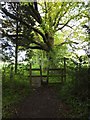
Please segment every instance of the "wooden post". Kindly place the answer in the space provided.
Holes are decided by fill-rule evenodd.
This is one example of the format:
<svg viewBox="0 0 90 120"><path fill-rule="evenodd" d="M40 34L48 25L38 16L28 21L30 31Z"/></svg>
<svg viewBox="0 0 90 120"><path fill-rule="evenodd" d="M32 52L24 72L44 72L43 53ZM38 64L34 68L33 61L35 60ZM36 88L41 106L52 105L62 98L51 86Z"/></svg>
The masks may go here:
<svg viewBox="0 0 90 120"><path fill-rule="evenodd" d="M90 79L90 67L89 65L88 72L88 82Z"/></svg>
<svg viewBox="0 0 90 120"><path fill-rule="evenodd" d="M62 68L61 75L61 80L63 83L64 74L64 70Z"/></svg>
<svg viewBox="0 0 90 120"><path fill-rule="evenodd" d="M48 85L49 77L49 66L47 69L47 83Z"/></svg>
<svg viewBox="0 0 90 120"><path fill-rule="evenodd" d="M10 71L10 82L13 78L13 66L11 66Z"/></svg>
<svg viewBox="0 0 90 120"><path fill-rule="evenodd" d="M64 79L66 82L66 58L64 56Z"/></svg>
<svg viewBox="0 0 90 120"><path fill-rule="evenodd" d="M42 85L42 68L40 64L40 71L41 83Z"/></svg>
<svg viewBox="0 0 90 120"><path fill-rule="evenodd" d="M30 85L32 85L32 66L30 62Z"/></svg>

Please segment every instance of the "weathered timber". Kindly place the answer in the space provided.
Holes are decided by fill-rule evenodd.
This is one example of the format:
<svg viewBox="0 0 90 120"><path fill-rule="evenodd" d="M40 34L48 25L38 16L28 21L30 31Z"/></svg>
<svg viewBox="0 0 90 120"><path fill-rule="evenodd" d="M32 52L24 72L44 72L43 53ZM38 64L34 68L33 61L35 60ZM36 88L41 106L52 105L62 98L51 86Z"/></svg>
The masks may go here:
<svg viewBox="0 0 90 120"><path fill-rule="evenodd" d="M30 86L32 83L32 66L30 62Z"/></svg>

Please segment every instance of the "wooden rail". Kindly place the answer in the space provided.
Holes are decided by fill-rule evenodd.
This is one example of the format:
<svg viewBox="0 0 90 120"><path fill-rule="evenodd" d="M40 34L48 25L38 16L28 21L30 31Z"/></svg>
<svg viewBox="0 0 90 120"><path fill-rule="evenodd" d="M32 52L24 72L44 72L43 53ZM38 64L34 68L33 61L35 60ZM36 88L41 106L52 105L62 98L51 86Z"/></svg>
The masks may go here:
<svg viewBox="0 0 90 120"><path fill-rule="evenodd" d="M32 66L30 63L30 76L29 74L30 79L30 83L32 83L32 78L35 77L39 77L41 80L41 84L43 81L43 77L48 78L46 80L47 84L49 81L49 77L61 77L62 81L61 79L62 83L64 79L65 81L66 79L66 60L64 57L64 68L47 68L46 70L47 74L45 75L41 74L44 73L42 71L42 67L40 64L40 68L32 68ZM32 71L39 71L40 73L40 75L34 75L33 76ZM58 71L58 74L54 73L56 74L52 74L52 71Z"/></svg>

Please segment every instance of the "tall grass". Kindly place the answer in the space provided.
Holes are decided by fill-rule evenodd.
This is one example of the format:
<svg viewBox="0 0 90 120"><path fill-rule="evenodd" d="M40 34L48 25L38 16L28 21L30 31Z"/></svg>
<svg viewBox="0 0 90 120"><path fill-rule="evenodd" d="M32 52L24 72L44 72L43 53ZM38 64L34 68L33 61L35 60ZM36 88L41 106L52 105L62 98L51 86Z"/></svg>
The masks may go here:
<svg viewBox="0 0 90 120"><path fill-rule="evenodd" d="M27 70L26 72L22 70L20 70L20 67L16 75L15 75L13 70L11 74L10 71L10 67L6 66L8 67L3 68L2 71L2 112L3 118L10 118L12 116L16 113L17 104L21 102L19 101L22 101L29 93L30 95L30 87L28 75ZM24 68L23 66L22 68ZM12 73L12 77L11 75Z"/></svg>
<svg viewBox="0 0 90 120"><path fill-rule="evenodd" d="M59 91L59 95L60 99L61 99L66 102L66 104L70 105L72 109L71 113L69 115L70 119L71 117L76 118L81 118L85 119L83 118L87 119L88 117L88 105L89 107L88 98L88 68L82 68L79 70L78 71L73 68L74 69L68 69L67 72L68 70L67 74L68 72L67 76L67 80L60 89Z"/></svg>

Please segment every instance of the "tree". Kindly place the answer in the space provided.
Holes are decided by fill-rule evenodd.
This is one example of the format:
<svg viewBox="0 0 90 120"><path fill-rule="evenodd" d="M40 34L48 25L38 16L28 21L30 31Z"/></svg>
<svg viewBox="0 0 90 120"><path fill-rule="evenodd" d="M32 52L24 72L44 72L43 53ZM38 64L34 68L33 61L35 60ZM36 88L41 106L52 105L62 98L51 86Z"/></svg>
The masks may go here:
<svg viewBox="0 0 90 120"><path fill-rule="evenodd" d="M88 11L89 7L86 7L85 3L83 1L82 3L76 2L55 2L57 3L51 2L43 2L39 3L35 2L30 2L28 3L20 3L19 10L20 8L20 11L18 17L15 15L10 11L4 7L2 9L3 13L5 13L7 17L8 15L12 20L16 20L22 24L26 30L25 34L24 35L24 42L21 44L25 43L24 44L26 43L26 38L27 40L30 35L30 30L32 30L33 31L34 39L29 39L30 44L29 44L28 48L35 49L39 49L44 51L46 52L42 52L47 55L48 59L53 62L53 57L56 52L55 53L53 49L55 45L61 48L63 48L64 47L60 47L65 44L71 46L72 50L75 48L75 49L79 49L76 47L76 43L78 47L80 39L81 40L83 36L80 36L81 29L80 26L85 24L86 20L87 22ZM60 38L57 40L55 36L57 34L59 34ZM78 20L81 23L79 24L78 25ZM32 22L33 20L34 22L34 23ZM21 41L23 41L22 38ZM77 41L74 40L77 39ZM63 32L63 36L62 34ZM52 55L51 53L52 51Z"/></svg>
<svg viewBox="0 0 90 120"><path fill-rule="evenodd" d="M2 9L3 12L8 16L13 19L18 20L16 21L20 22L28 28L28 30L32 29L33 30L36 35L37 33L37 35L39 39L37 41L36 39L32 42L34 42L34 46L30 46L30 48L35 49L39 49L44 50L48 52L52 50L53 47L55 42L54 37L55 33L60 30L61 30L67 26L68 27L72 28L73 27L69 25L70 21L72 21L74 19L78 20L82 18L84 11L85 13L85 9L81 9L86 5L84 3L72 2L66 3L68 2L54 2L56 3L50 2L45 2L39 3L35 2L31 3L30 2L28 3L20 3L21 5L20 10L25 9L25 13L27 13L26 15L24 14L23 16L23 12L19 13L18 17L10 12L4 7ZM30 19L29 21L30 15L35 22L35 24L33 27ZM86 13L87 15L87 12Z"/></svg>
<svg viewBox="0 0 90 120"><path fill-rule="evenodd" d="M15 73L17 73L17 69L18 55L19 50L26 48L28 48L28 47L31 42L28 40L31 39L33 38L33 34L30 34L31 32L31 30L28 30L27 32L27 28L23 25L17 20L13 20L10 18L7 19L6 17L6 20L3 20L3 37L5 36L11 40L14 45L15 43ZM17 16L18 19L18 14L22 11L19 9L20 5L19 3L8 3L8 10L9 8L11 12L12 11L13 14ZM32 23L33 24L34 24L33 20ZM7 44L6 48L8 46ZM29 33L29 37L28 36Z"/></svg>

